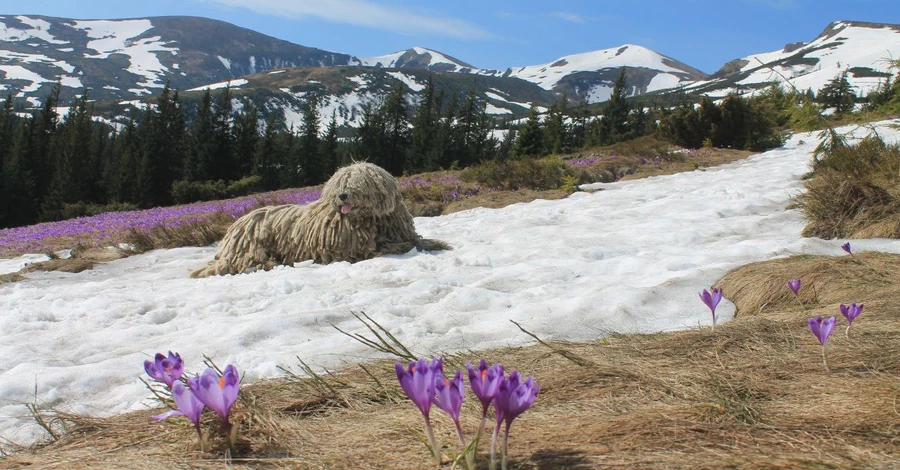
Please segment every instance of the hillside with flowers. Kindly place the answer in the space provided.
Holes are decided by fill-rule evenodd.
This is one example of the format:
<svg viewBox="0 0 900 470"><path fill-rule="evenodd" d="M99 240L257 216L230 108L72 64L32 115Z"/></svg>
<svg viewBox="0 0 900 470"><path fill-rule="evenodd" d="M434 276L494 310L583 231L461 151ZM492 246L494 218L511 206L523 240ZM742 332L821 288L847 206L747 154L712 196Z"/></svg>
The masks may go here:
<svg viewBox="0 0 900 470"><path fill-rule="evenodd" d="M580 185L581 190L561 199L539 199L495 209L473 208L415 221L422 236L447 240L455 249L440 253L413 252L350 264L300 264L257 273L190 281L186 274L215 254L212 246L157 249L100 264L79 273L33 270L0 285L5 324L0 354L22 360L0 368L0 421L4 430L3 465L165 468L239 466L423 468L547 468L625 465L640 467L886 467L896 460L895 413L900 300L894 274L900 265L896 238L862 238L855 225L890 220L876 183L890 196L900 159L898 121L834 129L831 140L820 141L819 132L792 134L783 147L747 157L713 160L716 149L661 154L659 159L585 154L563 163L572 167L603 165L600 173L634 166L641 171L604 182ZM839 190L826 200L810 189L821 183L847 189L862 177L869 183L863 212L838 216L853 223L833 227L838 238L801 237L816 209L838 200ZM403 182L421 192L450 183L453 198L496 198L505 191L472 188L461 173L456 180L424 175ZM8 267L38 260L19 256L4 263ZM667 165L685 165L678 173L655 172ZM499 168L508 179L516 167ZM862 155L868 164L849 164Z"/></svg>

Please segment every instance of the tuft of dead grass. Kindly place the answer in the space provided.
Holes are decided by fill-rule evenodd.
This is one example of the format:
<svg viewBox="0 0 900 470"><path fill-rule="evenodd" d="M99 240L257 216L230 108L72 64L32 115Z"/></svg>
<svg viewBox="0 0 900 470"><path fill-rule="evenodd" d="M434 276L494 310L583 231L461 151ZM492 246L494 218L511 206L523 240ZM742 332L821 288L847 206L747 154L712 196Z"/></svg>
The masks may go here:
<svg viewBox="0 0 900 470"><path fill-rule="evenodd" d="M853 145L847 145L841 141L833 142L813 162L813 171L805 184L806 192L797 198L798 204L803 211L808 223L802 232L803 236L813 236L825 238L862 238L877 237L900 238L900 187L897 182L900 177L900 145L887 145L876 133Z"/></svg>
<svg viewBox="0 0 900 470"><path fill-rule="evenodd" d="M717 283L741 313L718 328L654 334L614 335L590 343L540 342L532 346L457 353L451 358L457 366L482 357L535 377L542 387L535 405L515 422L510 439L511 468L535 469L566 468L896 468L900 459L900 411L900 276L900 255L862 252L855 257L798 256L752 264L732 271ZM151 423L148 418L160 410L141 411L105 419L64 415L69 431L53 443L22 450L0 460L2 467L81 468L354 468L416 469L434 467L423 443L422 417L399 389L390 359L302 376L303 367L285 378L244 386L234 420L240 428L237 450L231 461L224 460L224 442L210 413L202 425L212 437L209 453L199 452L192 426L185 418ZM807 316L837 314L837 302L850 300L867 305L848 339L840 326L829 341L831 373L826 373L819 359L819 344L805 326ZM459 450L451 421L437 410L432 415L443 450L445 469ZM462 414L462 428L471 437L478 424L479 406L469 393ZM786 287L787 279L802 278L803 310ZM486 442L481 443L479 468L485 468Z"/></svg>

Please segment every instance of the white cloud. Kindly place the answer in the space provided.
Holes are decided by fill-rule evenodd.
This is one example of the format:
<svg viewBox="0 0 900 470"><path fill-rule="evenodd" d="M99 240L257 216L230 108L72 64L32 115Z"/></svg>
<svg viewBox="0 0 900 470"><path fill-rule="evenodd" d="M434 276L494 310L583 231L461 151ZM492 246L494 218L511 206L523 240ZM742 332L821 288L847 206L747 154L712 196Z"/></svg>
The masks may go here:
<svg viewBox="0 0 900 470"><path fill-rule="evenodd" d="M587 22L587 18L583 16L578 14L560 11L550 12L550 15L559 19L573 23L580 24L584 24Z"/></svg>
<svg viewBox="0 0 900 470"><path fill-rule="evenodd" d="M398 6L386 6L368 0L201 0L207 3L212 3L227 6L245 8L261 14L292 18L314 17L337 23L348 24L405 34L428 34L468 39L481 39L494 37L491 33L474 24L458 18L445 17L434 14L426 14L404 9Z"/></svg>

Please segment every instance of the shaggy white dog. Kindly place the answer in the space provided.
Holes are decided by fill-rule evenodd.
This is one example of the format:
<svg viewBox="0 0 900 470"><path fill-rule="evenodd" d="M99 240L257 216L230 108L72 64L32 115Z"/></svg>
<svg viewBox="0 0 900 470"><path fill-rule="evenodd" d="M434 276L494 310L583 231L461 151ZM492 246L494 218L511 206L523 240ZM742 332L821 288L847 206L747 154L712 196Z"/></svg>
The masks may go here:
<svg viewBox="0 0 900 470"><path fill-rule="evenodd" d="M442 241L423 239L416 233L412 216L402 201L397 181L385 170L371 163L355 163L338 170L326 183L319 199L307 205L286 205L266 207L254 210L235 221L219 244L216 258L209 265L192 273L191 277L242 273L270 269L277 265L288 265L307 260L322 264L337 261L359 261L390 253L404 253L414 248L421 250L438 250L451 248Z"/></svg>

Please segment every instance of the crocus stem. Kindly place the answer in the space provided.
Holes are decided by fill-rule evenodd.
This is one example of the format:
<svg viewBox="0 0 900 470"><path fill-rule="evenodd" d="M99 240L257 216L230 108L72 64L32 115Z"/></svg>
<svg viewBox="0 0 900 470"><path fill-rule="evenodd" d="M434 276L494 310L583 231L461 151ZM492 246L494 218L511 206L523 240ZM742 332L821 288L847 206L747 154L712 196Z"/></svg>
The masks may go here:
<svg viewBox="0 0 900 470"><path fill-rule="evenodd" d="M498 424L493 432L492 437L491 451L490 458L490 470L496 469L496 459L497 441L499 432L500 424Z"/></svg>
<svg viewBox="0 0 900 470"><path fill-rule="evenodd" d="M822 348L822 353L823 363L827 372L830 373L831 371L827 359L826 348L824 345Z"/></svg>
<svg viewBox="0 0 900 470"><path fill-rule="evenodd" d="M195 424L195 428L198 435L198 439L200 444L200 448L201 452L205 452L205 448L204 443L202 432L200 427L199 422Z"/></svg>
<svg viewBox="0 0 900 470"><path fill-rule="evenodd" d="M478 448L480 441L486 423L487 415L485 411L482 418L481 423L477 431L472 448L472 457L474 461L477 457Z"/></svg>
<svg viewBox="0 0 900 470"><path fill-rule="evenodd" d="M474 449L467 451L467 445L460 425L457 420L455 423L458 436L460 440L463 451L466 453L466 461L468 469L474 470Z"/></svg>
<svg viewBox="0 0 900 470"><path fill-rule="evenodd" d="M226 438L227 444L227 449L230 456L234 456L234 447L236 434L234 431L233 433L232 424L227 420L223 422L223 432Z"/></svg>
<svg viewBox="0 0 900 470"><path fill-rule="evenodd" d="M801 307L801 309L805 314L805 307L798 294L795 294L795 298L796 298Z"/></svg>
<svg viewBox="0 0 900 470"><path fill-rule="evenodd" d="M508 456L507 447L509 431L509 427L508 425L506 431L503 436L502 447L502 453L501 470L508 470Z"/></svg>
<svg viewBox="0 0 900 470"><path fill-rule="evenodd" d="M850 325L848 324L845 331L845 335L849 340L849 337Z"/></svg>
<svg viewBox="0 0 900 470"><path fill-rule="evenodd" d="M442 466L441 465L441 453L439 448L429 419L426 416L425 421L426 429L426 433L434 455L438 467Z"/></svg>

